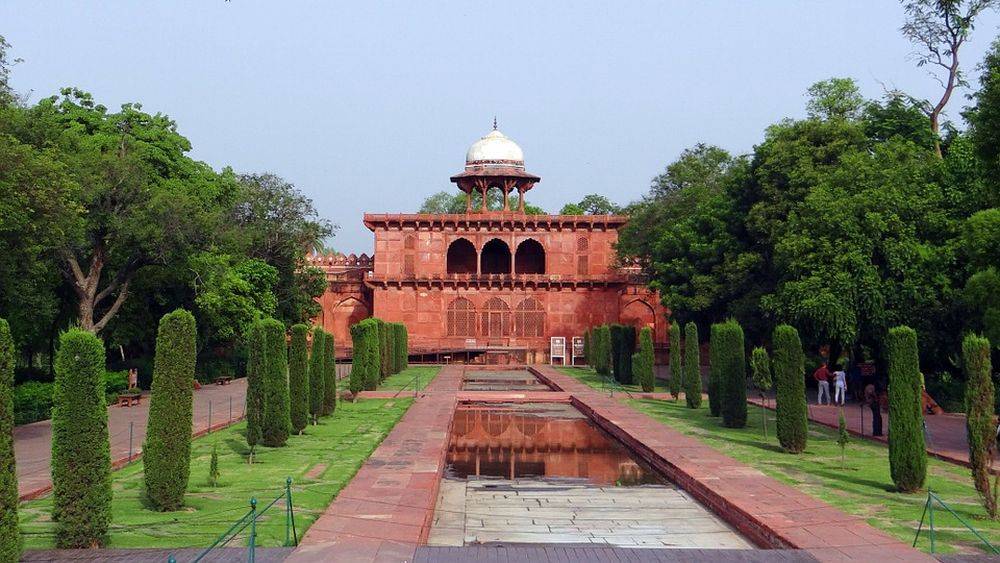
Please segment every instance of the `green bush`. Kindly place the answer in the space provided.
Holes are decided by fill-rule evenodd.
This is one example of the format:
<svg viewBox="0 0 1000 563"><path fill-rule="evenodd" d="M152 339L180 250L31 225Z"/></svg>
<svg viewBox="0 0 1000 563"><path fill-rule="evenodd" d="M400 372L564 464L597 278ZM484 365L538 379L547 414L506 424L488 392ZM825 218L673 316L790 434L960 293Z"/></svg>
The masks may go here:
<svg viewBox="0 0 1000 563"><path fill-rule="evenodd" d="M591 350L590 339L591 341L591 329L584 330L583 339L583 347L584 361L586 365L592 365Z"/></svg>
<svg viewBox="0 0 1000 563"><path fill-rule="evenodd" d="M288 379L290 410L290 417L292 432L300 435L309 422L310 400L310 387L308 369L309 360L308 355L308 336L309 328L304 324L296 324L291 327L291 334L288 361Z"/></svg>
<svg viewBox="0 0 1000 563"><path fill-rule="evenodd" d="M721 376L721 365L719 338L718 334L720 325L716 323L711 325L710 330L709 355L709 374L707 387L710 415L714 417L720 416L721 412L721 405L719 384Z"/></svg>
<svg viewBox="0 0 1000 563"><path fill-rule="evenodd" d="M379 374L379 363L377 321L369 317L350 327L353 345L352 367L349 384L351 393L355 394L362 390L374 390L377 386Z"/></svg>
<svg viewBox="0 0 1000 563"><path fill-rule="evenodd" d="M737 321L731 319L719 325L718 336L720 347L718 354L720 362L720 378L718 382L719 399L723 425L730 428L741 428L747 425L746 360L743 330Z"/></svg>
<svg viewBox="0 0 1000 563"><path fill-rule="evenodd" d="M996 439L996 429L994 425L994 386L991 375L992 371L989 340L983 337L969 334L965 338L962 345L963 365L966 377L966 398L967 430L970 464L974 485L990 518L996 519L998 512L998 490L991 481L992 455L992 447Z"/></svg>
<svg viewBox="0 0 1000 563"><path fill-rule="evenodd" d="M254 448L261 442L265 399L264 389L267 367L267 339L263 320L256 320L250 327L247 334L247 387L245 403L245 417L247 422L246 437L250 452L249 458L252 462Z"/></svg>
<svg viewBox="0 0 1000 563"><path fill-rule="evenodd" d="M913 492L922 488L926 478L927 458L922 427L922 392L916 331L908 327L901 326L890 329L887 340L887 353L889 385L889 451L891 476L898 489L903 492Z"/></svg>
<svg viewBox="0 0 1000 563"><path fill-rule="evenodd" d="M218 485L220 474L219 468L218 447L217 441L213 446L210 459L209 474L209 485L212 487L217 487Z"/></svg>
<svg viewBox="0 0 1000 563"><path fill-rule="evenodd" d="M104 375L104 387L106 396L112 400L116 399L118 395L128 390L128 371L106 371Z"/></svg>
<svg viewBox="0 0 1000 563"><path fill-rule="evenodd" d="M160 321L157 335L147 433L143 451L144 477L147 497L155 508L162 511L173 511L181 508L189 479L193 413L192 394L196 360L196 326L194 316L186 310L179 309L163 316Z"/></svg>
<svg viewBox="0 0 1000 563"><path fill-rule="evenodd" d="M615 324L610 327L611 355L611 365L615 380L626 385L632 383L632 355L635 350L635 327Z"/></svg>
<svg viewBox="0 0 1000 563"><path fill-rule="evenodd" d="M324 385L323 405L322 410L325 415L330 415L334 413L336 408L337 394L337 381L335 351L335 341L333 333L324 333L323 341L324 343L324 358L323 362L325 378Z"/></svg>
<svg viewBox="0 0 1000 563"><path fill-rule="evenodd" d="M315 326L312 331L312 343L309 367L310 403L310 412L314 424L316 424L319 416L327 414L324 409L326 393L326 337L332 339L332 335L328 335L320 326Z"/></svg>
<svg viewBox="0 0 1000 563"><path fill-rule="evenodd" d="M276 319L270 318L264 320L266 351L266 366L264 382L264 416L262 420L262 444L271 447L281 447L285 445L291 430L286 333L284 325Z"/></svg>
<svg viewBox="0 0 1000 563"><path fill-rule="evenodd" d="M808 435L808 419L805 387L804 360L800 338L796 329L788 325L779 325L773 332L773 356L774 380L776 391L776 423L779 442L783 449L791 453L800 453L806 448Z"/></svg>
<svg viewBox="0 0 1000 563"><path fill-rule="evenodd" d="M13 436L14 414L13 396L15 352L12 335L7 320L0 318L0 562L15 562L20 560L22 545L19 527L18 508L19 497Z"/></svg>
<svg viewBox="0 0 1000 563"><path fill-rule="evenodd" d="M773 383L771 371L770 358L765 348L761 347L755 347L752 351L750 360L751 378L754 385L758 390L761 401L760 405L761 419L763 431L763 438L767 440L767 420L765 404L766 398L766 392L772 387Z"/></svg>
<svg viewBox="0 0 1000 563"><path fill-rule="evenodd" d="M408 343L408 333L405 324L401 323L395 323L396 335L396 357L397 373L402 371L408 368L408 358L409 354Z"/></svg>
<svg viewBox="0 0 1000 563"><path fill-rule="evenodd" d="M379 375L378 384L391 374L389 363L389 346L390 346L387 327L387 323L380 319L375 319L377 324L377 344L379 369Z"/></svg>
<svg viewBox="0 0 1000 563"><path fill-rule="evenodd" d="M371 328L366 335L368 342L365 349L368 357L367 362L368 367L367 371L366 390L376 390L381 381L382 339L379 328L379 323L378 319L372 319Z"/></svg>
<svg viewBox="0 0 1000 563"><path fill-rule="evenodd" d="M53 519L56 523L56 544L58 548L83 548L102 547L106 543L111 514L112 487L107 405L104 390L105 353L103 343L92 333L79 329L71 329L61 335L55 366L56 375L53 395L52 444Z"/></svg>
<svg viewBox="0 0 1000 563"><path fill-rule="evenodd" d="M621 383L639 383L631 379L633 374L632 363L632 355L636 352L637 338L636 326L627 325L623 327L623 343L624 347L621 358L623 363L621 372L626 379Z"/></svg>
<svg viewBox="0 0 1000 563"><path fill-rule="evenodd" d="M685 327L685 353L683 369L683 378L686 403L689 408L700 408L702 401L702 383L700 369L700 351L697 325L693 322L688 322Z"/></svg>
<svg viewBox="0 0 1000 563"><path fill-rule="evenodd" d="M15 425L25 424L50 419L53 400L53 383L33 381L28 381L13 388L13 408Z"/></svg>
<svg viewBox="0 0 1000 563"><path fill-rule="evenodd" d="M652 338L652 331L649 327L645 327L640 331L639 340L640 342L639 351L633 354L632 366L633 368L633 380L637 381L644 392L653 392L655 385L655 376L654 369L655 359Z"/></svg>
<svg viewBox="0 0 1000 563"><path fill-rule="evenodd" d="M609 377L612 373L612 364L613 360L612 349L611 326L607 325L603 325L599 327L600 343L600 358L597 367L597 372Z"/></svg>
<svg viewBox="0 0 1000 563"><path fill-rule="evenodd" d="M669 389L675 401L677 401L683 386L682 349L681 351L681 329L679 324L674 320L670 326L670 341L669 358L670 370Z"/></svg>

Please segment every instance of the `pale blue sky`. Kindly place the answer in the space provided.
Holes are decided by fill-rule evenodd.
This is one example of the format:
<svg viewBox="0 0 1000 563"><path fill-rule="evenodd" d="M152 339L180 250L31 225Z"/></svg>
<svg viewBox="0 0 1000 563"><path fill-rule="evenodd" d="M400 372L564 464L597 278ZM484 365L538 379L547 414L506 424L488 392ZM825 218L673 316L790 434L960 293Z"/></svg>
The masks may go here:
<svg viewBox="0 0 1000 563"><path fill-rule="evenodd" d="M332 245L346 252L371 252L371 236L361 223L362 212L413 212L428 193L454 189L447 177L462 169L466 147L489 130L495 113L502 131L523 146L528 169L543 178L528 199L552 212L588 193L601 193L623 203L645 194L651 178L686 147L708 141L740 154L751 150L769 123L803 114L804 91L812 82L833 76L855 77L868 97L881 95L882 83L925 98L940 94L936 83L906 58L912 47L897 32L904 18L898 3L890 0L621 2L318 2L223 0L96 2L7 0L0 5L0 29L25 61L14 69L13 85L36 100L68 84L86 89L108 107L139 100L148 111L168 113L194 145L193 156L219 168L228 164L240 171L272 171L289 179L313 199L321 214L342 227ZM971 76L1000 23L993 13L985 15L963 55ZM954 100L949 112L956 117L965 95Z"/></svg>

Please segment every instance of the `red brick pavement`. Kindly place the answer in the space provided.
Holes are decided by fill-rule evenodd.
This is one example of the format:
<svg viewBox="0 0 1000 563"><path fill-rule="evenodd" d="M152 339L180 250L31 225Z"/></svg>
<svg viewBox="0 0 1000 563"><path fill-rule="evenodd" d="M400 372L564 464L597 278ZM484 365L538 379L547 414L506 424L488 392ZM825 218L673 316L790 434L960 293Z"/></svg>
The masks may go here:
<svg viewBox="0 0 1000 563"><path fill-rule="evenodd" d="M42 421L16 427L14 431L15 451L20 500L27 500L44 495L51 489L50 463L51 459L51 421ZM196 436L222 428L242 418L246 391L245 379L240 378L227 385L206 385L194 392L192 432ZM139 405L128 407L111 406L108 410L108 419L113 465L116 470L128 462L130 451L132 460L140 457L145 436L148 415L149 399L147 392ZM132 426L131 445L130 449L130 422Z"/></svg>
<svg viewBox="0 0 1000 563"><path fill-rule="evenodd" d="M685 435L657 421L549 366L541 366L534 370L539 377L560 390L571 394L575 405L684 489L762 547L805 549L822 561L854 560L869 561L935 561L931 557L872 527L859 518L845 513L724 455L694 438ZM836 529L836 533L819 533L820 529Z"/></svg>
<svg viewBox="0 0 1000 563"><path fill-rule="evenodd" d="M425 542L432 522L451 424L458 394L462 384L463 366L449 365L442 369L350 482L309 529L288 561L293 562L346 561L411 561L417 546Z"/></svg>

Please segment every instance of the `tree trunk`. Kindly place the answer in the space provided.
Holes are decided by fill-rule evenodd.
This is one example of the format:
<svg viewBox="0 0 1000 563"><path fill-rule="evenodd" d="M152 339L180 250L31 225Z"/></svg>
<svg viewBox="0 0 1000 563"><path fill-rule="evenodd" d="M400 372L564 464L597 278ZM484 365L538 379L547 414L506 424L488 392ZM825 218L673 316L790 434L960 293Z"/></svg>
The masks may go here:
<svg viewBox="0 0 1000 563"><path fill-rule="evenodd" d="M62 253L67 266L66 275L78 299L78 321L80 328L96 334L100 332L117 313L127 296L129 283L136 270L141 266L139 260L134 258L128 260L105 287L98 291L103 270L106 263L106 255L103 244L96 244L85 274L74 251L70 249L63 249ZM97 319L96 309L108 297L117 291L117 295L107 311Z"/></svg>

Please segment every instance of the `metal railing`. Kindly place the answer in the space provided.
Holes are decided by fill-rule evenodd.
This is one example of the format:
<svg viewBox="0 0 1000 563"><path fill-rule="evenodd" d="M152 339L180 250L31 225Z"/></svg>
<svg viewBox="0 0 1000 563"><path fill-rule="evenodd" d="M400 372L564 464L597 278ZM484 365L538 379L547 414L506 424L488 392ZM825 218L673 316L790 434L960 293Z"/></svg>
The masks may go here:
<svg viewBox="0 0 1000 563"><path fill-rule="evenodd" d="M928 490L928 495L916 534L911 547L916 547L917 542L924 527L924 521L927 520L930 540L930 553L934 555L936 548L936 535L934 515L934 505L937 503L953 516L966 528L970 531L995 555L1000 555L1000 551L992 544L978 531L969 524L941 499L936 495L932 491Z"/></svg>
<svg viewBox="0 0 1000 563"><path fill-rule="evenodd" d="M273 499L262 509L258 510L256 497L249 500L250 510L222 534L207 548L200 553L191 562L198 563L208 556L212 551L223 547L243 532L249 528L247 551L247 561L251 563L255 562L255 554L257 539L257 522L260 517L281 500L285 500L285 535L284 546L289 547L298 546L298 539L294 516L294 510L291 489L292 479L288 476L283 492ZM168 563L177 563L176 558L172 554L168 558Z"/></svg>
<svg viewBox="0 0 1000 563"><path fill-rule="evenodd" d="M609 391L610 397L614 397L615 390L625 393L630 399L634 399L634 396L611 375L606 376L602 376L602 390Z"/></svg>

